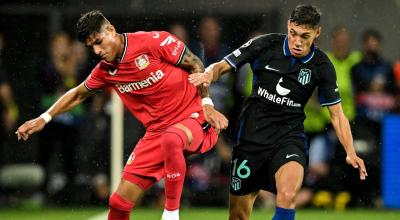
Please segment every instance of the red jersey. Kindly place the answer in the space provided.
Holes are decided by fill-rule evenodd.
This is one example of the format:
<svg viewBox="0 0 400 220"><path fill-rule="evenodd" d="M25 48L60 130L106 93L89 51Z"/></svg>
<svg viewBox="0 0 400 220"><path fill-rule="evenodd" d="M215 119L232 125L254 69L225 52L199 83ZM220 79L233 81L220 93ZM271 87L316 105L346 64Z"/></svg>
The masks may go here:
<svg viewBox="0 0 400 220"><path fill-rule="evenodd" d="M105 87L112 87L118 94L125 105L136 118L143 123L147 130L154 131L161 130L181 121L195 112L199 112L202 110L201 99L197 92L197 88L188 81L189 72L177 66L181 62L185 49L184 43L179 40L174 36L166 32L153 32L142 32L128 33L124 34L125 42L123 54L121 59L110 63L102 60L92 71L84 83L88 90L99 90Z"/></svg>

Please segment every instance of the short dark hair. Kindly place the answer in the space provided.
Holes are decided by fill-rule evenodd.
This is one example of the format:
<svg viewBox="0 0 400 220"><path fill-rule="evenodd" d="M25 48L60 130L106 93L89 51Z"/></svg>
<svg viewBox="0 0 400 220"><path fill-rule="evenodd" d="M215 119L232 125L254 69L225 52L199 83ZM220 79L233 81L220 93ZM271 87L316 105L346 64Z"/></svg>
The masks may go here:
<svg viewBox="0 0 400 220"><path fill-rule="evenodd" d="M78 40L82 42L85 42L88 37L92 34L98 32L100 32L100 30L103 24L108 21L102 13L98 10L93 10L81 15L81 16L76 25L77 30Z"/></svg>
<svg viewBox="0 0 400 220"><path fill-rule="evenodd" d="M369 29L365 30L362 34L362 42L365 43L368 39L372 37L373 38L377 40L378 42L382 43L383 38L379 31L378 31L374 29Z"/></svg>
<svg viewBox="0 0 400 220"><path fill-rule="evenodd" d="M298 25L306 25L314 28L316 26L319 24L321 15L322 14L320 10L316 7L311 5L298 5L292 12L290 16L289 21L294 23Z"/></svg>

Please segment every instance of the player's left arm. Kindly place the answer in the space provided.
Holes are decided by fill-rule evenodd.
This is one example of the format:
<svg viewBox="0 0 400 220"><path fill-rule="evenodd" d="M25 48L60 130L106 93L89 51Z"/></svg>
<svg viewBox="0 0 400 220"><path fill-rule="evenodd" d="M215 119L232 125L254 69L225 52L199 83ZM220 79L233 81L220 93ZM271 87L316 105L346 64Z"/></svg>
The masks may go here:
<svg viewBox="0 0 400 220"><path fill-rule="evenodd" d="M360 179L365 180L368 175L366 169L363 159L358 157L353 146L353 140L351 131L348 119L344 114L341 103L338 103L333 105L327 106L331 116L331 120L332 124L341 143L347 155L346 158L346 162L355 168L359 169Z"/></svg>
<svg viewBox="0 0 400 220"><path fill-rule="evenodd" d="M209 122L212 126L218 130L225 129L228 125L228 121L226 117L222 114L214 109L210 96L208 87L197 86L199 93L202 98L202 104L205 117L207 122ZM201 60L186 47L180 63L177 65L183 68L188 70L191 74L194 73L202 73L205 69L203 64Z"/></svg>

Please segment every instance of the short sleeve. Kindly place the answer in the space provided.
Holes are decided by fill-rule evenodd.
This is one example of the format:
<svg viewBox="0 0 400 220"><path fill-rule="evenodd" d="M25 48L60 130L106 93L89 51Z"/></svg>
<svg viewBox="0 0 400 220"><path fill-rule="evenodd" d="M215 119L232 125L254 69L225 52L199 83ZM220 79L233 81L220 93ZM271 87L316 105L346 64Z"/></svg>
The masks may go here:
<svg viewBox="0 0 400 220"><path fill-rule="evenodd" d="M336 104L342 101L341 100L341 99L337 82L336 73L334 68L332 64L328 59L326 63L325 61L319 68L320 78L318 85L318 93L320 104L323 108L323 106L328 106Z"/></svg>
<svg viewBox="0 0 400 220"><path fill-rule="evenodd" d="M246 63L250 63L259 55L261 51L269 47L270 47L270 35L261 35L250 40L234 51L223 58L225 59L233 69L234 68L236 72L240 67Z"/></svg>
<svg viewBox="0 0 400 220"><path fill-rule="evenodd" d="M102 76L102 71L105 71L101 69L101 63L99 63L92 71L91 73L86 79L84 83L84 84L87 89L92 91L101 90L108 85Z"/></svg>
<svg viewBox="0 0 400 220"><path fill-rule="evenodd" d="M159 31L161 32L151 32L149 46L150 52L155 56L167 62L175 65L179 65L181 61L185 51L186 47L184 43L176 37L173 35L169 33L164 31Z"/></svg>

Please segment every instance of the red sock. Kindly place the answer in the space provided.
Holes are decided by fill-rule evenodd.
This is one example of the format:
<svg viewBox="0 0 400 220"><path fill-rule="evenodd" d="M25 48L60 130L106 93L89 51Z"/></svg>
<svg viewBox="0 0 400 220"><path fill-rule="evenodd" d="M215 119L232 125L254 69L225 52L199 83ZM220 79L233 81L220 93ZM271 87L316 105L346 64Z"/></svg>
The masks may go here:
<svg viewBox="0 0 400 220"><path fill-rule="evenodd" d="M134 207L134 203L131 202L125 199L118 194L114 192L110 197L109 202L109 206L108 220L129 220L130 214L131 209Z"/></svg>
<svg viewBox="0 0 400 220"><path fill-rule="evenodd" d="M186 164L185 159L183 154L183 150L187 143L187 138L186 133L179 129L175 128L168 128L166 132L162 137L162 148L164 149L165 157L165 194L166 198L165 209L170 211L178 209L180 205L180 200L185 177L186 169Z"/></svg>

